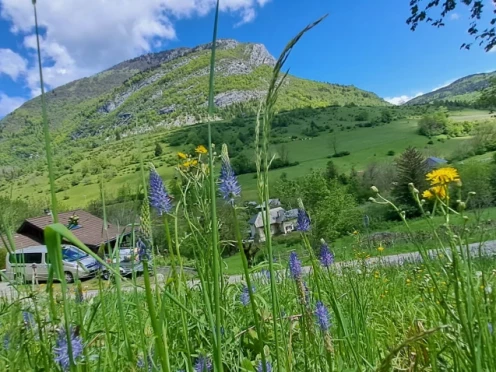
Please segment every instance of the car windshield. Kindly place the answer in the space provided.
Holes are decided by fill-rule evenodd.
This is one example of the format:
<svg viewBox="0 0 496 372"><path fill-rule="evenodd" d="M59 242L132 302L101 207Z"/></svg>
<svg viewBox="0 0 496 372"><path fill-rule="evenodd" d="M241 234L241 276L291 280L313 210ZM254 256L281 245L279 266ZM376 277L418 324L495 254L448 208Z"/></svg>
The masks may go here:
<svg viewBox="0 0 496 372"><path fill-rule="evenodd" d="M80 250L75 248L65 247L62 250L63 261L64 260L70 262L72 262L78 260L87 256L87 254Z"/></svg>

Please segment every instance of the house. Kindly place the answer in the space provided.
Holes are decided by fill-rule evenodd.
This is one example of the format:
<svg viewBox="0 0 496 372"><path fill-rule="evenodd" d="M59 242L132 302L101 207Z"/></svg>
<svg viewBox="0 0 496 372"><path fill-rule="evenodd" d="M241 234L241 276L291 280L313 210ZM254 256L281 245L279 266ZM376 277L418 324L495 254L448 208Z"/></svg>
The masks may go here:
<svg viewBox="0 0 496 372"><path fill-rule="evenodd" d="M297 209L285 210L281 207L277 207L269 210L270 221L270 229L271 235L280 234L286 234L295 230L297 221L298 211ZM252 217L249 222L251 237L262 242L265 241L264 221L263 210Z"/></svg>
<svg viewBox="0 0 496 372"><path fill-rule="evenodd" d="M428 168L429 169L437 168L438 167L448 163L448 161L444 159L435 157L428 157L425 161L426 165Z"/></svg>
<svg viewBox="0 0 496 372"><path fill-rule="evenodd" d="M279 199L269 199L269 207L272 208L281 207L281 203ZM255 208L261 210L265 209L265 200L264 202L256 206Z"/></svg>
<svg viewBox="0 0 496 372"><path fill-rule="evenodd" d="M67 226L76 237L88 247L96 252L102 243L113 243L122 232L115 226L108 223L106 231L103 230L104 222L103 220L81 209L68 212L59 213L59 222ZM29 218L25 220L13 235L15 249L19 249L39 245L44 245L44 238L43 231L45 227L53 223L53 219L51 214L46 213L44 216ZM3 235L0 240L0 248L4 246L6 239Z"/></svg>

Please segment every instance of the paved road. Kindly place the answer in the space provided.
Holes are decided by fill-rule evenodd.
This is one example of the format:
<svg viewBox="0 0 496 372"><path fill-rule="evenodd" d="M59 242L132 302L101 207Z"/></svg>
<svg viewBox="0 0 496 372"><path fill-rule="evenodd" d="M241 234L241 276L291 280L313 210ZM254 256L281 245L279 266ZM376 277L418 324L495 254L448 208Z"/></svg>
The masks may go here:
<svg viewBox="0 0 496 372"><path fill-rule="evenodd" d="M379 265L402 265L408 263L422 262L422 258L418 252L411 252L413 253L408 253L378 257L373 257L365 260L366 264L370 266ZM484 256L496 256L496 240L485 242L481 247L479 243L471 244L469 247L471 256L479 256L479 249ZM11 296L13 289L6 282L0 282L0 296L7 297ZM362 263L362 261L354 260L350 261L339 262L335 265L338 270L344 267L352 267ZM243 275L233 275L228 277L228 283L232 284L244 282ZM437 258L440 252L437 250L430 250L428 253L429 257L433 259ZM92 297L98 294L98 290L92 290L85 293L85 297ZM199 280L188 280L188 284L192 287L200 285ZM304 273L309 273L311 270L311 266L302 267ZM449 249L446 253L450 254Z"/></svg>

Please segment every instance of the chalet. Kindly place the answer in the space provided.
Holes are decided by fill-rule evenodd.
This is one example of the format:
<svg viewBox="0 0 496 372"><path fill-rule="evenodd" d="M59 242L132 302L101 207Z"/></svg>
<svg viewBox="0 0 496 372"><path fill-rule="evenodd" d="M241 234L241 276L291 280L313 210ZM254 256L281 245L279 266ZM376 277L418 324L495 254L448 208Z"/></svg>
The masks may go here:
<svg viewBox="0 0 496 372"><path fill-rule="evenodd" d="M271 235L280 234L286 234L296 230L296 225L298 213L298 209L285 210L281 207L277 207L269 210L270 224L270 229ZM252 217L249 222L250 226L251 237L262 242L265 241L264 222L263 210Z"/></svg>
<svg viewBox="0 0 496 372"><path fill-rule="evenodd" d="M96 252L101 244L115 242L117 238L122 232L115 226L111 224L107 224L107 228L104 232L104 222L102 219L80 209L68 212L59 213L59 222L67 226L76 237L88 247ZM45 227L53 223L53 216L48 213L43 216L26 219L13 235L15 247L15 249L19 249L39 245L44 245L44 238L43 231ZM0 248L8 243L3 235L0 240Z"/></svg>

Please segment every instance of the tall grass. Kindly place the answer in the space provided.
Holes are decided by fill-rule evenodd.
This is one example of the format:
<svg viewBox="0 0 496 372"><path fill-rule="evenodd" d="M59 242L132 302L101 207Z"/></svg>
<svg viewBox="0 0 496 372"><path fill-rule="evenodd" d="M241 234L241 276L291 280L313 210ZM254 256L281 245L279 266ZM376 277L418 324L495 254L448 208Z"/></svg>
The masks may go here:
<svg viewBox="0 0 496 372"><path fill-rule="evenodd" d="M201 147L176 167L181 183L180 195L172 201L154 167L147 167L141 158L141 186L145 195L139 223L132 225L131 244L138 247L144 269L142 281L135 273L129 281L121 277L117 265L109 263L78 240L67 227L56 221L45 229L45 239L52 264L46 290L41 286L14 285L12 296L0 298L0 370L142 371L299 371L432 370L487 371L496 370L496 336L492 330L496 320L494 259L485 257L468 245L467 236L454 234L450 227L454 219L467 220L461 201L458 210L442 195L433 199L433 208L428 214L423 200L412 184L412 195L435 233L439 235L432 218L433 213L443 215L446 237L437 235L439 256L431 260L422 244L417 247L425 261L395 266L379 264L372 266L361 260L344 266L334 264L328 245L313 246L306 233L312 228L312 217L305 212L302 200L298 221L302 246L310 256L311 268L309 275L304 270L296 254L292 254L288 269L274 261L269 207L263 213L268 261L249 268L238 218L241 207L237 203L240 190L230 164L227 147L212 143L210 124L208 148ZM266 98L261 104L256 126L256 159L260 202L269 205L270 135L275 102L287 75L281 73L292 49L305 33L320 23L320 19L302 30L286 47L276 63ZM98 291L84 294L85 281L69 286L64 277L60 244L62 240L70 242L94 257L114 279L106 282L97 277ZM217 208L219 203L228 203L235 223L234 240L239 250L244 274L242 283L232 283L223 274ZM180 246L192 243L197 276L194 280L187 280L183 268ZM214 114L215 53L219 5L217 1L210 68L209 113ZM165 228L165 246L158 246L151 240L152 228ZM53 177L48 123L44 120L49 175ZM171 267L167 273L156 266L165 250L169 252ZM124 237L119 235L114 246L102 247L107 253L116 258ZM408 228L404 213L377 192L375 201L395 208ZM105 227L107 222L103 179L102 198ZM52 208L56 213L55 195L51 178ZM4 238L14 250L12 233ZM152 220L162 221L160 227L153 225ZM147 172L153 175L148 185ZM46 102L42 99L45 118ZM443 247L447 238L450 247Z"/></svg>

